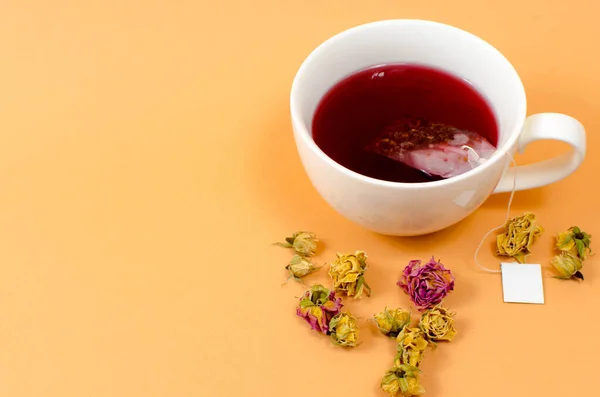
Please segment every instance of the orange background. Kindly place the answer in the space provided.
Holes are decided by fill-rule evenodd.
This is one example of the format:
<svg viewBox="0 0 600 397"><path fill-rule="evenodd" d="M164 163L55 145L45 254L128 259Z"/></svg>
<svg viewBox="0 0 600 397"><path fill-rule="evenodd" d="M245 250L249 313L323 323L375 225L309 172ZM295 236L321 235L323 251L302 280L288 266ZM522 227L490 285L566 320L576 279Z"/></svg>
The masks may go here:
<svg viewBox="0 0 600 397"><path fill-rule="evenodd" d="M598 260L586 262L584 283L552 279L548 268L554 234L574 224L599 237L597 204L598 96L600 84L597 40L600 34L596 1L531 0L379 1L226 1L153 0L53 1L2 0L0 11L0 396L9 397L333 396L384 396L377 390L380 378L392 362L395 344L379 335L365 319L387 306L408 307L408 300L394 284L409 259L437 256L456 274L456 289L445 303L457 312L458 338L428 353L422 365L427 396L568 396L597 394L597 360L600 344L595 332L600 298ZM589 155L579 172L552 186L516 194L513 212L534 211L547 232L536 245L529 262L544 264L545 306L503 304L500 277L476 271L471 256L484 232L503 221L507 195L494 196L476 213L455 227L424 238L396 238L376 235L350 223L329 208L311 186L298 159L291 132L288 101L292 78L309 51L333 34L361 23L390 18L432 19L462 27L491 42L510 59L521 75L529 97L529 112L554 111L576 116L588 130ZM362 345L351 351L336 347L295 316L294 308L303 288L292 282L282 287L289 251L269 245L302 228L316 232L323 242L315 261L331 261L336 251L365 250L369 255L368 279L374 295L359 302L345 300L347 308L362 319ZM563 150L546 142L534 144L518 162L524 164ZM499 265L489 249L480 258L489 266ZM306 279L307 283L328 281L324 270Z"/></svg>

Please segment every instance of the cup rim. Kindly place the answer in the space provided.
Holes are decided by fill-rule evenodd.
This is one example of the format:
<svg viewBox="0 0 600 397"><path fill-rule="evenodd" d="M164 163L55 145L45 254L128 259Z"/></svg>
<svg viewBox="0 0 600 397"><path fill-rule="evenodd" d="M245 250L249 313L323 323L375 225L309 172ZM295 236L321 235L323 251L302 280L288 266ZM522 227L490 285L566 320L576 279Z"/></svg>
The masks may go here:
<svg viewBox="0 0 600 397"><path fill-rule="evenodd" d="M417 19L386 19L360 24L339 32L324 41L312 50L299 67L293 80L290 93L290 102L291 118L295 133L313 151L323 160L338 171L350 177L379 186L403 189L429 189L446 186L468 179L484 172L498 162L503 157L508 154L512 157L510 151L515 145L519 137L525 121L527 108L527 96L521 78L512 63L496 48L491 44L478 36L466 30L444 23L431 20ZM520 110L514 130L510 132L506 141L501 147L497 148L489 160L475 168L460 175L445 179L418 183L396 182L378 179L361 174L345 167L334 160L323 151L315 142L301 119L295 97L298 90L298 82L304 74L308 64L317 56L341 39L355 32L373 27L397 24L423 24L440 27L468 37L488 47L504 60L516 76L519 87L523 97L523 105Z"/></svg>

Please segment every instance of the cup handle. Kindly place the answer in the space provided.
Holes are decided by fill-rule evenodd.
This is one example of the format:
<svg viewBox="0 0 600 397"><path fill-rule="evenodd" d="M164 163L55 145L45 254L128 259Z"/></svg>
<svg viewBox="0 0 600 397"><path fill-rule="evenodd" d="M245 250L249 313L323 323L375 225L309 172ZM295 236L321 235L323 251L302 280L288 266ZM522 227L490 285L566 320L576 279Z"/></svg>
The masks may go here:
<svg viewBox="0 0 600 397"><path fill-rule="evenodd" d="M536 188L556 182L570 175L580 166L584 159L586 152L586 134L583 125L577 120L567 115L555 113L541 113L529 116L526 120L518 142L517 150L520 154L525 150L526 146L532 142L540 140L555 140L565 142L571 146L571 151L551 159L542 161L527 165L509 168L504 174L493 193L511 192L515 181L514 177L516 171L516 191Z"/></svg>

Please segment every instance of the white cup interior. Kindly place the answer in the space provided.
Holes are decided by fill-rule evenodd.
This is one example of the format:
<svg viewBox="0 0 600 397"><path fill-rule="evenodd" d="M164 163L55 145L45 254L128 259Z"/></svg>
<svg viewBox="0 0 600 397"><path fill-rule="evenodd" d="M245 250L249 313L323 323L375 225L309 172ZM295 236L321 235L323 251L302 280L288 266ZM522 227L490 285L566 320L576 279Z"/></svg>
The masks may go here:
<svg viewBox="0 0 600 397"><path fill-rule="evenodd" d="M376 65L394 63L410 63L439 68L468 81L487 99L495 114L498 124L498 150L492 158L498 158L505 149L512 147L519 135L526 113L526 97L522 83L515 69L501 53L485 41L470 33L451 26L431 21L413 20L388 20L361 25L345 31L324 42L310 54L300 68L294 80L291 95L291 111L293 120L300 129L310 137L313 117L320 100L337 82L362 69Z"/></svg>

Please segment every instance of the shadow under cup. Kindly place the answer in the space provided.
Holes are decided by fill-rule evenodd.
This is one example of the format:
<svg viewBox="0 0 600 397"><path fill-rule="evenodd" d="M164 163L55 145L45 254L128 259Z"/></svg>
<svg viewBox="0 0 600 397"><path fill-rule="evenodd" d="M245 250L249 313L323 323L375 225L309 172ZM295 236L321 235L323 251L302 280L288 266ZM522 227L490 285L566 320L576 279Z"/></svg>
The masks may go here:
<svg viewBox="0 0 600 397"><path fill-rule="evenodd" d="M302 163L312 183L321 196L338 212L355 223L379 233L397 235L416 235L429 233L445 228L463 219L479 207L493 191L510 161L505 152L513 154L526 114L526 99L523 86L515 69L503 55L488 43L469 33L454 27L435 22L416 20L388 20L357 26L334 36L317 47L306 59L296 74L291 91L291 112L294 135ZM413 184L382 181L358 174L340 165L327 156L312 139L311 127L314 114L322 98L336 83L361 70L377 65L399 63L415 64L437 68L470 82L487 100L495 115L498 126L498 148L489 161L469 172L446 180Z"/></svg>

